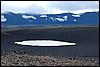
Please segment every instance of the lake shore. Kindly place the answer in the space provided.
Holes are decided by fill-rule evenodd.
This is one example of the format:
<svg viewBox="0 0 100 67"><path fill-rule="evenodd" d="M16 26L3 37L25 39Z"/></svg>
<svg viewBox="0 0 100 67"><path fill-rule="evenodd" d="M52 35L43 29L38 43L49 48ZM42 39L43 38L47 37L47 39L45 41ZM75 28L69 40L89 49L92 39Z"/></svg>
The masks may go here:
<svg viewBox="0 0 100 67"><path fill-rule="evenodd" d="M98 28L100 26L59 26L61 25L57 26L31 26L33 25L29 26L31 25L27 26L29 25L23 26L17 25L19 26L15 25L16 26L12 25L4 25L2 26L1 27L1 32L3 33L4 32L8 32L12 31L21 30L28 29L26 30L31 29L55 29L59 28L63 29L64 28L68 28L70 29L73 28L71 29L76 28Z"/></svg>

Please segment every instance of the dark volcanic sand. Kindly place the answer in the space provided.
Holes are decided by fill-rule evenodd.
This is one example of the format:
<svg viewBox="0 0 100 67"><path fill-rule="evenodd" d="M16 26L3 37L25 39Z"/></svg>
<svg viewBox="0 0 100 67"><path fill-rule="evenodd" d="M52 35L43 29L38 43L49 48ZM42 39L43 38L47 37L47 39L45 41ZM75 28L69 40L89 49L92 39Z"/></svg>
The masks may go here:
<svg viewBox="0 0 100 67"><path fill-rule="evenodd" d="M25 51L26 53L40 55L50 55L65 56L78 56L93 57L98 57L99 55L99 28L97 27L74 27L70 28L64 27L66 28L52 28L48 29L50 28L42 29L21 29L13 31L3 32L1 34L1 51L10 52L15 51L13 50L20 51ZM41 40L39 39L47 40L45 39L52 40L61 40L69 42L76 42L76 46L72 46L56 47L35 47L27 46L15 45L14 42L16 41L31 40Z"/></svg>

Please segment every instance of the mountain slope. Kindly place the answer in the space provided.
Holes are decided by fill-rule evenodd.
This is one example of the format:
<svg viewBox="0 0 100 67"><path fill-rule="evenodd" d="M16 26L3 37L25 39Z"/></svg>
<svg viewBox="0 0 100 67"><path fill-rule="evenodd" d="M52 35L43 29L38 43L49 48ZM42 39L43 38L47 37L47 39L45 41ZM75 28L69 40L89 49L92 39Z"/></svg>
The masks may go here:
<svg viewBox="0 0 100 67"><path fill-rule="evenodd" d="M75 25L98 25L99 23L99 12L89 12L81 14L66 13L58 14L24 14L26 13L22 14L20 13L16 14L11 12L5 12L7 13L2 13L1 16L1 24L4 25L72 25L70 26Z"/></svg>

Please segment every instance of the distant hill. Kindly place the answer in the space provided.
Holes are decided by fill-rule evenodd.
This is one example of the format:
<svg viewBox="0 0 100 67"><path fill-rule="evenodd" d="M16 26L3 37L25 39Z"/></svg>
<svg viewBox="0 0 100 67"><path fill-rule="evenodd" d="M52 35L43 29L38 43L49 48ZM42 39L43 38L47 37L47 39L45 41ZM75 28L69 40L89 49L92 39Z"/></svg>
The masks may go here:
<svg viewBox="0 0 100 67"><path fill-rule="evenodd" d="M2 13L1 16L1 25L62 25L67 26L65 25L69 26L73 26L76 25L74 26L80 25L78 26L85 25L90 25L94 26L99 25L99 12L88 12L80 14L67 13L57 14L24 14L26 13L22 14L20 13L16 14L12 12L5 12L7 13Z"/></svg>

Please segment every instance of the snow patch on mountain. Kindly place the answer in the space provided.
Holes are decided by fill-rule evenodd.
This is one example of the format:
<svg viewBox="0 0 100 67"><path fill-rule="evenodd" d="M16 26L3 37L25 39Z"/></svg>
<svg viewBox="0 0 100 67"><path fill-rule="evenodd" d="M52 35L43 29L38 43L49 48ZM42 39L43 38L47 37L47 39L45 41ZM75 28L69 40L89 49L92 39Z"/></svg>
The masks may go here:
<svg viewBox="0 0 100 67"><path fill-rule="evenodd" d="M76 19L73 20L76 22Z"/></svg>
<svg viewBox="0 0 100 67"><path fill-rule="evenodd" d="M65 19L59 18L54 18L57 20L62 22L66 20Z"/></svg>
<svg viewBox="0 0 100 67"><path fill-rule="evenodd" d="M67 21L68 16L63 16L63 18Z"/></svg>
<svg viewBox="0 0 100 67"><path fill-rule="evenodd" d="M42 15L39 17L48 17L46 15Z"/></svg>
<svg viewBox="0 0 100 67"><path fill-rule="evenodd" d="M27 21L31 22L33 21L29 20Z"/></svg>
<svg viewBox="0 0 100 67"><path fill-rule="evenodd" d="M54 21L55 21L51 16L50 18Z"/></svg>
<svg viewBox="0 0 100 67"><path fill-rule="evenodd" d="M8 20L3 16L5 15L1 15L1 22L4 22Z"/></svg>
<svg viewBox="0 0 100 67"><path fill-rule="evenodd" d="M46 19L47 21L47 18Z"/></svg>
<svg viewBox="0 0 100 67"><path fill-rule="evenodd" d="M63 22L63 21L67 21L68 16L64 16L61 18L54 18L57 20Z"/></svg>
<svg viewBox="0 0 100 67"><path fill-rule="evenodd" d="M74 17L80 17L80 15L78 14L76 15L71 15Z"/></svg>
<svg viewBox="0 0 100 67"><path fill-rule="evenodd" d="M37 18L33 16L29 16L23 15L21 16L26 19L33 18L31 19L35 19Z"/></svg>

